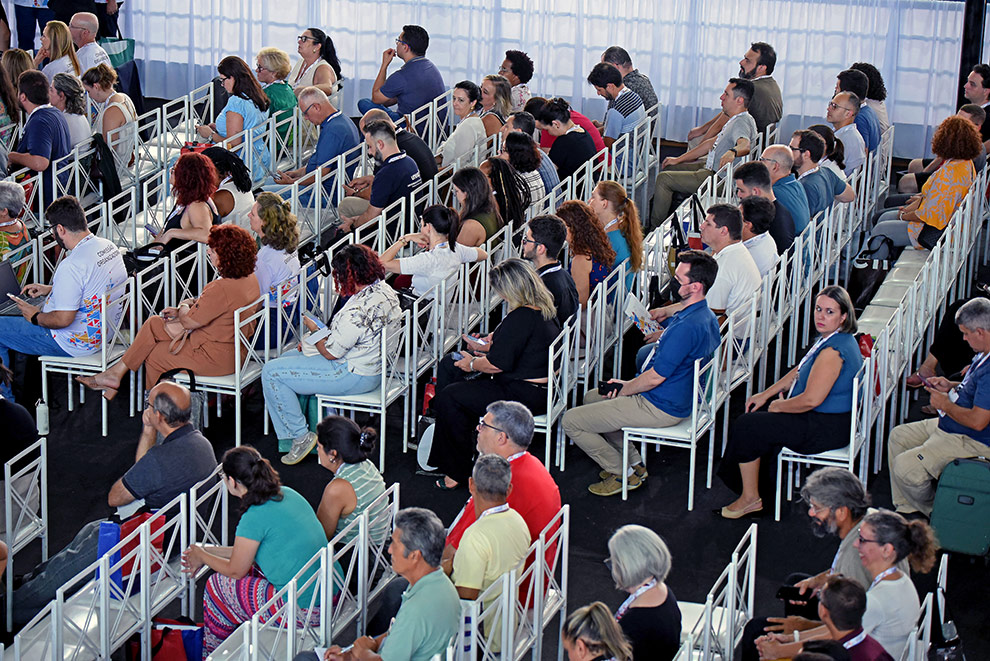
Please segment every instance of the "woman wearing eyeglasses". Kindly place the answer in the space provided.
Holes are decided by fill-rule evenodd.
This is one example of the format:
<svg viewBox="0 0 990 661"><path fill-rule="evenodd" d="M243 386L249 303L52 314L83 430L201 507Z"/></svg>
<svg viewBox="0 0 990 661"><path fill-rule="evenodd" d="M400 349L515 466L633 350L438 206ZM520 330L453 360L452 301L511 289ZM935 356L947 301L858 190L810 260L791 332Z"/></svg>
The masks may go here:
<svg viewBox="0 0 990 661"><path fill-rule="evenodd" d="M333 94L337 81L341 79L341 68L332 39L324 31L317 28L307 28L297 38L297 51L301 58L294 66L289 74L288 81L297 95L306 87L315 86L321 89L328 97Z"/></svg>
<svg viewBox="0 0 990 661"><path fill-rule="evenodd" d="M873 637L894 659L900 659L920 613L920 605L917 590L909 576L897 566L905 557L913 571L926 574L933 568L938 547L932 528L922 520L907 521L899 514L886 510L879 510L866 515L860 527L858 538L853 541L861 561L871 580L866 592L866 610L862 619L863 634ZM803 631L769 635L757 640L761 659L789 658L800 651L801 641L829 637L825 626Z"/></svg>
<svg viewBox="0 0 990 661"><path fill-rule="evenodd" d="M268 113L269 117L275 117L277 121L281 121L291 116L293 110L298 104L296 96L292 87L286 80L290 73L291 68L288 54L279 49L271 47L261 48L256 57L256 76L270 102ZM284 139L290 127L286 124L278 128L279 137Z"/></svg>

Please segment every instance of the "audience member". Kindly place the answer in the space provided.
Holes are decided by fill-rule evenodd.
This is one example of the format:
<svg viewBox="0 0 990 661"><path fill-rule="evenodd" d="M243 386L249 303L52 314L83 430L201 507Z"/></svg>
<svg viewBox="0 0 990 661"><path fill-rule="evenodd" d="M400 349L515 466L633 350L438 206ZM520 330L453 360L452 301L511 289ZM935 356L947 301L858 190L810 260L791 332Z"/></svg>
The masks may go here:
<svg viewBox="0 0 990 661"><path fill-rule="evenodd" d="M617 588L630 594L615 613L615 618L632 647L634 660L670 661L676 656L681 643L681 613L673 592L665 583L672 561L670 551L661 537L648 528L638 525L624 525L611 536L608 543L610 572Z"/></svg>
<svg viewBox="0 0 990 661"><path fill-rule="evenodd" d="M835 93L845 92L853 94L860 102L860 106L855 116L855 124L865 144L867 153L872 153L879 145L882 131L877 117L871 105L866 102L870 87L870 80L866 73L852 68L838 73L835 89Z"/></svg>
<svg viewBox="0 0 990 661"><path fill-rule="evenodd" d="M299 104L293 88L286 80L291 70L288 54L280 49L272 47L261 48L257 55L255 71L257 79L270 102L267 115L279 122L283 122L292 116L292 111ZM280 139L286 140L291 128L291 123L281 124L277 129ZM305 88L300 86L300 91Z"/></svg>
<svg viewBox="0 0 990 661"><path fill-rule="evenodd" d="M57 20L50 20L43 29L41 40L42 48L37 51L34 58L35 67L39 67L50 83L57 73L64 72L78 77L83 73L76 55L69 27L64 22ZM49 62L42 67L42 63L47 60Z"/></svg>
<svg viewBox="0 0 990 661"><path fill-rule="evenodd" d="M819 163L824 156L825 142L816 132L808 130L798 130L792 136L789 143L798 180L803 185L809 208L810 218L813 218L823 211L831 208L835 201L842 202L851 202L857 196L852 187L829 170L820 168ZM795 218L795 228L798 233L802 233L804 228L798 228L799 221Z"/></svg>
<svg viewBox="0 0 990 661"><path fill-rule="evenodd" d="M86 112L86 103L85 92L79 78L67 73L57 73L52 80L49 92L51 105L60 111L69 131L71 149L82 143L89 140L93 134Z"/></svg>
<svg viewBox="0 0 990 661"><path fill-rule="evenodd" d="M568 656L569 661L594 661L602 659L613 661L632 661L633 657L632 647L626 639L619 625L606 605L599 600L572 612L563 625L562 634L562 645Z"/></svg>
<svg viewBox="0 0 990 661"><path fill-rule="evenodd" d="M547 99L540 97L532 97L525 107L525 111L532 114L540 130L539 143L541 149L549 153L558 136L547 129L547 123L540 119L541 110L550 103ZM592 138L596 154L605 149L602 136L589 118L571 108L569 112L569 117L575 125L587 132ZM558 98L550 101L560 100L567 102Z"/></svg>
<svg viewBox="0 0 990 661"><path fill-rule="evenodd" d="M416 25L404 25L401 34L395 39L395 48L389 48L383 51L381 67L373 84L371 99L359 99L357 108L362 114L376 106L387 110L392 119L396 120L431 102L444 93L446 87L439 71L433 63L425 57L429 44L429 35L423 27ZM400 69L387 77L388 66L397 55L404 63ZM398 112L386 109L391 105L396 105Z"/></svg>
<svg viewBox="0 0 990 661"><path fill-rule="evenodd" d="M622 76L618 69L608 63L598 63L592 70L587 79L595 89L597 94L608 101L604 125L600 130L606 147L610 147L622 135L630 133L646 114L643 100L633 90L624 86Z"/></svg>
<svg viewBox="0 0 990 661"><path fill-rule="evenodd" d="M158 234L155 238L155 243L161 243L171 250L186 241L208 242L212 226L220 224L221 218L212 198L218 188L219 178L215 167L210 159L202 153L181 154L170 171L170 186L175 202ZM168 245L174 241L175 245Z"/></svg>
<svg viewBox="0 0 990 661"><path fill-rule="evenodd" d="M779 261L779 255L774 239L768 231L772 225L775 217L775 211L774 204L761 196L753 196L741 200L739 208L742 215L742 242L749 252L762 277L767 276L773 269Z"/></svg>
<svg viewBox="0 0 990 661"><path fill-rule="evenodd" d="M714 284L719 267L712 257L699 251L690 250L678 254L675 277L681 302L678 314L674 315L647 356L641 360L637 357L638 376L631 380L610 379L609 383L621 384L620 390L603 395L594 390L585 394L585 405L566 411L561 423L567 435L601 467L600 481L589 486L589 492L601 496L610 496L621 492L621 471L628 471L628 489L639 488L648 475L641 456L632 444L629 448L629 466L622 466L622 428L627 426L670 427L690 416L695 360L710 358L720 342L718 322L705 301L705 295Z"/></svg>
<svg viewBox="0 0 990 661"><path fill-rule="evenodd" d="M507 159L495 157L484 160L479 168L487 177L491 186L497 209L503 225L508 225L514 229L522 227L525 222L526 215L533 201L529 183L512 165Z"/></svg>
<svg viewBox="0 0 990 661"><path fill-rule="evenodd" d="M544 183L539 171L542 158L540 150L534 139L530 136L518 131L510 131L503 139L501 152L498 157L509 162L524 182L528 190L531 203L535 203L543 199L548 191L545 188Z"/></svg>
<svg viewBox="0 0 990 661"><path fill-rule="evenodd" d="M219 180L219 185L211 198L222 223L229 222L251 231L249 215L255 202L250 173L243 161L234 153L222 147L210 147L201 152L214 164Z"/></svg>
<svg viewBox="0 0 990 661"><path fill-rule="evenodd" d="M197 134L203 138L216 142L225 142L225 146L231 149L240 145L244 140L242 133L252 140L252 155L255 163L253 180L259 183L271 166L271 153L266 143L263 126L267 121L270 101L244 60L235 56L227 56L221 60L217 67L223 88L229 94L226 106L218 113L215 123L197 126ZM259 131L250 131L257 127Z"/></svg>
<svg viewBox="0 0 990 661"><path fill-rule="evenodd" d="M480 86L481 94L481 110L480 117L484 123L487 136L490 136L500 131L504 125L511 111L511 86L507 79L500 75L490 74L485 76Z"/></svg>
<svg viewBox="0 0 990 661"><path fill-rule="evenodd" d="M448 491L468 480L476 443L471 430L478 427L488 404L497 400L519 401L537 415L545 412L547 400L548 349L561 331L551 296L534 269L523 260L511 258L493 267L490 273L490 289L506 302L509 311L484 345L464 335L467 350L442 358L438 371L436 395L431 404L436 413L436 422L429 464L438 467L445 477L437 481L436 487ZM481 373L469 379L468 374Z"/></svg>
<svg viewBox="0 0 990 661"><path fill-rule="evenodd" d="M123 283L127 276L119 251L112 242L90 232L83 209L74 197L61 197L48 207L45 216L52 229L53 236L60 249L68 252L57 265L50 285L29 283L23 290L28 297L47 296L44 304L39 308L22 299L15 299L21 316L0 316L0 364L10 365L9 349L28 355L86 356L99 351L103 340L100 321L102 296L112 288ZM13 396L9 386L0 385L0 395L13 401ZM114 310L110 313L119 316L121 310Z"/></svg>
<svg viewBox="0 0 990 661"><path fill-rule="evenodd" d="M547 214L534 217L529 223L522 239L520 248L522 256L533 265L544 285L552 296L558 322L561 327L578 311L580 303L575 283L569 272L559 263L558 258L566 240L567 228L563 221L558 216Z"/></svg>
<svg viewBox="0 0 990 661"><path fill-rule="evenodd" d="M317 427L318 463L333 474L333 478L324 489L317 511L317 516L324 529L327 540L331 540L350 525L350 531L339 540L339 544L347 544L359 533L358 526L351 526L366 511L369 515L369 536L372 543L381 544L389 534L388 519L384 516L388 505L384 500L376 502L385 492L386 488L382 475L370 458L374 456L377 440L377 432L371 427L360 427L351 419L337 415L329 415L321 421Z"/></svg>
<svg viewBox="0 0 990 661"><path fill-rule="evenodd" d="M12 181L0 181L0 260L7 259L17 260L21 257L21 251L31 245L31 236L26 224L21 218L26 202L26 194L23 186ZM31 264L26 264L15 270L19 282L23 282L23 278Z"/></svg>
<svg viewBox="0 0 990 661"><path fill-rule="evenodd" d="M110 489L107 499L109 507L119 507L142 501L144 507L152 511L165 506L175 498L210 476L216 467L216 457L210 442L190 424L191 408L190 393L184 386L170 382L162 382L152 387L146 399L142 420L143 425L135 454L135 463ZM65 548L35 568L15 591L14 620L19 626L25 624L55 596L58 588L91 565L97 558L99 531L106 518L86 523ZM156 444L159 433L164 440Z"/></svg>
<svg viewBox="0 0 990 661"><path fill-rule="evenodd" d="M644 257L642 227L636 206L632 199L628 197L624 188L616 181L607 180L598 182L592 194L589 203L616 254L611 270L628 260L625 284L627 290L631 289L635 275L643 269Z"/></svg>
<svg viewBox="0 0 990 661"><path fill-rule="evenodd" d="M249 210L248 217L250 228L259 239L260 246L257 253L255 271L259 286L260 297L265 298L267 307L271 310L268 334L272 337L278 336L276 307L280 304L287 307L295 303L298 294L287 289L297 283L301 270L297 249L299 244L300 234L297 218L292 214L290 205L274 193L262 192Z"/></svg>
<svg viewBox="0 0 990 661"><path fill-rule="evenodd" d="M144 367L146 389L156 383L163 372L176 368L191 368L200 376L221 376L235 372L235 341L237 330L234 326L234 312L259 298L259 284L255 275L256 251L254 239L242 228L229 224L210 228L207 255L220 277L206 285L198 298L182 300L177 307L166 307L161 314L148 318L121 359L108 369L91 377L77 377L78 381L92 389L102 391L103 397L109 400L116 396L122 379L127 373ZM245 350L241 350L240 361L245 359Z"/></svg>
<svg viewBox="0 0 990 661"><path fill-rule="evenodd" d="M815 301L814 323L819 336L797 366L770 387L746 400L746 414L735 419L718 474L730 489L742 495L719 512L723 518L735 519L762 511L763 505L760 496L760 470L762 457L772 461L783 447L805 454L814 454L848 445L854 379L863 361L855 335L856 327L855 311L846 291L837 285L822 288Z"/></svg>
<svg viewBox="0 0 990 661"><path fill-rule="evenodd" d="M532 78L534 71L534 64L526 53L518 50L506 50L505 59L499 67L498 73L506 78L511 86L511 101L510 108L511 112L518 112L524 109L531 96L528 84Z"/></svg>
<svg viewBox="0 0 990 661"><path fill-rule="evenodd" d="M17 46L25 51L34 51L36 30L43 30L47 23L55 18L55 12L47 7L47 2L41 3L36 3L32 0L17 0L13 4L17 33Z"/></svg>
<svg viewBox="0 0 990 661"><path fill-rule="evenodd" d="M533 115L525 111L520 111L510 116L501 130L502 140L506 140L509 133L514 132L520 132L532 138L536 135L536 124ZM545 192L550 193L560 182L556 167L545 152L541 149L537 151L540 161L537 169L543 183Z"/></svg>
<svg viewBox="0 0 990 661"><path fill-rule="evenodd" d="M506 499L511 488L511 467L506 459L496 454L481 454L475 463L468 485L475 512L475 521L465 529L449 568L445 566L461 600L475 600L505 573L512 570L525 559L531 540L527 524L519 513L509 507ZM497 617L482 624L479 628L488 638L488 649L496 654L501 650L499 633L502 619ZM491 597L483 602L482 608L486 609L497 597Z"/></svg>
<svg viewBox="0 0 990 661"><path fill-rule="evenodd" d="M560 97L550 100L534 113L537 127L553 136L554 140L549 152L550 159L557 167L559 179L564 179L570 176L594 156L598 151L590 133L584 128L575 124L568 102ZM597 133L597 129L592 129Z"/></svg>
<svg viewBox="0 0 990 661"><path fill-rule="evenodd" d="M762 198L771 203L772 211L768 232L774 243L776 254L782 255L792 246L796 232L795 221L789 209L776 197L769 166L775 163L768 157L763 157L758 161L744 163L733 171L736 194L741 201L751 198Z"/></svg>
<svg viewBox="0 0 990 661"><path fill-rule="evenodd" d="M990 65L980 63L974 66L968 76L963 88L963 95L970 103L980 106L986 111L990 105ZM981 128L981 135L985 147L990 145L990 122L984 122Z"/></svg>
<svg viewBox="0 0 990 661"><path fill-rule="evenodd" d="M371 391L380 384L381 356L381 334L391 332L401 321L401 311L396 293L384 282L385 271L376 253L366 246L352 243L335 252L331 262L332 274L336 293L347 300L329 322L328 333L311 342L305 337L298 348L302 352L267 361L262 371L262 382L268 411L279 439L293 439L292 448L281 460L283 464L294 465L303 460L317 444L317 435L309 430L297 395L313 395L358 394ZM303 323L311 334L317 331L317 325L306 316Z"/></svg>
<svg viewBox="0 0 990 661"><path fill-rule="evenodd" d="M616 68L622 76L622 84L640 96L648 112L658 105L658 99L649 77L634 68L629 54L624 48L617 46L611 46L604 51L600 61L609 64Z"/></svg>
<svg viewBox="0 0 990 661"><path fill-rule="evenodd" d="M884 203L884 207L902 206L907 198L903 194L916 194L929 178L945 161L940 157L936 156L929 159L912 159L909 163L907 173L902 176L898 182L898 192L903 195L888 195ZM960 107L956 115L971 122L979 132L986 120L987 113L983 108L975 104L966 104ZM981 172L986 165L987 155L986 149L983 145L981 135L981 147L979 155L972 160L977 173Z"/></svg>
<svg viewBox="0 0 990 661"><path fill-rule="evenodd" d="M790 215L793 221L795 236L803 232L810 222L811 217L808 199L804 186L800 183L792 172L794 164L793 150L788 145L771 145L764 150L759 160L767 167L769 172L775 201L779 201L780 205L775 204L775 209L785 208Z"/></svg>
<svg viewBox="0 0 990 661"><path fill-rule="evenodd" d="M929 379L937 374L947 375L950 379L963 376L975 354L972 348L966 341L963 334L955 322L955 318L959 309L971 299L962 298L948 305L938 324L924 360L915 372L904 381L908 388L917 389L924 385L923 377ZM985 294L980 293L979 297L987 298ZM932 415L936 409L929 407Z"/></svg>
<svg viewBox="0 0 990 661"><path fill-rule="evenodd" d="M26 71L38 69L34 65L31 54L18 48L13 48L3 52L0 62L10 78L13 87L17 89L20 74Z"/></svg>
<svg viewBox="0 0 990 661"><path fill-rule="evenodd" d="M380 255L380 259L386 272L411 276L411 290L418 296L423 296L458 270L461 264L487 259L487 253L481 248L464 246L458 242L460 223L457 213L450 207L437 204L426 207L420 219L420 232L404 235ZM422 250L410 256L398 257L399 252L410 243L416 243Z"/></svg>
<svg viewBox="0 0 990 661"><path fill-rule="evenodd" d="M749 79L731 78L720 98L723 114L726 118L717 134L705 139L680 156L669 156L663 159L663 171L658 175L649 229L659 227L667 218L671 211L673 192L693 194L705 180L726 164L748 154L757 134L757 126L747 109L754 92L754 85ZM695 162L705 156L704 162Z"/></svg>
<svg viewBox="0 0 990 661"><path fill-rule="evenodd" d="M415 161L398 147L396 129L392 123L381 120L366 121L362 130L369 154L380 166L369 185L370 193L367 200L356 196L348 196L341 201L338 210L341 219L340 230L346 232L363 225L379 216L383 210L402 198L412 193L421 183L420 170Z"/></svg>
<svg viewBox="0 0 990 661"><path fill-rule="evenodd" d="M845 147L841 140L836 139L835 134L831 127L824 124L817 124L808 127L808 130L815 132L822 137L825 142L825 155L821 161L819 167L830 169L840 180L845 181L847 177L844 170L846 166L845 155Z"/></svg>
<svg viewBox="0 0 990 661"><path fill-rule="evenodd" d="M329 97L333 95L337 88L337 84L342 78L341 67L333 41L323 30L316 28L307 28L297 38L297 51L301 58L292 68L288 75L290 84L297 96L307 87L316 87Z"/></svg>
<svg viewBox="0 0 990 661"><path fill-rule="evenodd" d="M79 63L80 73L84 73L102 63L112 67L108 53L96 41L99 31L99 21L95 14L87 12L80 12L73 15L68 26L73 43L76 49L76 55Z"/></svg>
<svg viewBox="0 0 990 661"><path fill-rule="evenodd" d="M454 113L459 119L453 132L440 146L440 153L436 156L441 168L458 165L462 158L476 153L476 148L483 148L488 136L484 123L479 116L481 109L481 90L475 83L465 80L456 84L453 91L451 107Z"/></svg>
<svg viewBox="0 0 990 661"><path fill-rule="evenodd" d="M856 126L855 120L860 110L860 100L858 96L849 92L838 92L827 105L826 119L834 128L834 137L842 142L845 165L844 171L847 176L852 174L857 168L865 163L867 152L867 148L862 136Z"/></svg>
<svg viewBox="0 0 990 661"><path fill-rule="evenodd" d="M53 203L55 189L51 167L53 162L67 155L72 150L69 129L62 114L50 104L49 79L39 71L31 70L23 72L18 81L18 101L27 116L17 148L7 154L9 168L12 173L20 166L42 174L43 205Z"/></svg>
<svg viewBox="0 0 990 661"><path fill-rule="evenodd" d="M891 126L885 103L887 93L881 73L872 63L859 62L851 65L850 69L860 71L866 75L869 83L865 98L861 97L864 104L870 107L875 114L881 135Z"/></svg>
<svg viewBox="0 0 990 661"><path fill-rule="evenodd" d="M460 210L459 217L460 225L457 241L466 247L479 247L500 230L504 223L497 206L489 180L479 168L469 167L455 172L452 178L452 188Z"/></svg>
<svg viewBox="0 0 990 661"><path fill-rule="evenodd" d="M588 203L575 200L564 202L557 210L557 216L563 220L567 228L567 240L569 249L570 263L568 269L576 286L581 307L586 308L588 300L595 287L605 279L611 271L617 254Z"/></svg>
<svg viewBox="0 0 990 661"><path fill-rule="evenodd" d="M131 98L122 92L116 92L115 87L118 80L117 71L107 64L100 64L93 68L85 71L82 77L83 86L97 107L97 116L93 123L93 132L100 133L116 155L115 161L118 174L122 182L133 180L130 169L136 157L136 134L121 129L126 125L137 120L137 111Z"/></svg>
<svg viewBox="0 0 990 661"><path fill-rule="evenodd" d="M19 120L21 114L19 108L18 96L7 68L0 64L0 128L7 126Z"/></svg>
<svg viewBox="0 0 990 661"><path fill-rule="evenodd" d="M898 425L891 431L888 449L893 507L900 513L920 512L928 517L931 513L935 492L932 481L938 479L945 467L955 459L985 456L990 442L990 401L987 394L989 367L984 366L990 353L990 300L978 298L966 302L954 316L966 342L976 354L962 382L953 382L944 377L929 376L931 405L940 412L937 418Z"/></svg>
<svg viewBox="0 0 990 661"><path fill-rule="evenodd" d="M310 505L298 492L282 484L278 474L261 454L251 446L239 446L226 451L222 461L222 475L227 492L241 500L240 519L237 524L233 546L221 547L193 544L182 554L183 572L193 575L205 566L214 571L207 580L203 598L204 635L203 640L204 656L212 652L243 623L257 614L260 622L265 622L272 615L260 608L274 597L326 543L324 531ZM301 612L295 617L305 623L319 620L319 607L309 608L314 588L312 584L298 594ZM319 568L318 563L300 580L307 581Z"/></svg>

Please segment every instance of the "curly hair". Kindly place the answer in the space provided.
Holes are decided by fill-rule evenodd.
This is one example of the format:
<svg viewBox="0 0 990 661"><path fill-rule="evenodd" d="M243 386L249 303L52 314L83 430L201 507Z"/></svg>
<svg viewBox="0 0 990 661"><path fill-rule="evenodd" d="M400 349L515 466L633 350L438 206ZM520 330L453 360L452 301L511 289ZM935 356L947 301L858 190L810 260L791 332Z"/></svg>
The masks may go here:
<svg viewBox="0 0 990 661"><path fill-rule="evenodd" d="M569 244L572 257L579 255L587 256L598 262L610 268L615 260L616 253L592 210L585 202L577 200L570 200L562 204L557 210L557 214L565 223L570 231Z"/></svg>
<svg viewBox="0 0 990 661"><path fill-rule="evenodd" d="M506 50L505 57L511 64L512 73L518 78L521 84L527 84L532 78L534 71L534 64L530 57L524 52L517 50Z"/></svg>
<svg viewBox="0 0 990 661"><path fill-rule="evenodd" d="M289 204L281 199L277 194L269 192L262 192L257 197L258 215L262 220L262 231L261 244L270 246L274 249L293 254L297 249L300 235L297 219L291 212Z"/></svg>
<svg viewBox="0 0 990 661"><path fill-rule="evenodd" d="M255 271L257 248L254 240L248 231L236 225L230 224L211 226L207 245L217 255L218 261L217 269L221 277L235 279L246 277Z"/></svg>
<svg viewBox="0 0 990 661"><path fill-rule="evenodd" d="M600 197L608 201L611 209L619 220L619 230L626 241L630 252L630 265L633 271L639 272L643 267L644 256L642 227L634 201L627 194L623 186L616 181L605 180L598 183L595 190Z"/></svg>
<svg viewBox="0 0 990 661"><path fill-rule="evenodd" d="M385 277L385 270L377 253L369 247L362 244L351 244L343 247L334 254L331 263L332 274L338 293L343 296L350 296L357 292L358 288L372 284Z"/></svg>
<svg viewBox="0 0 990 661"><path fill-rule="evenodd" d="M866 96L868 99L883 102L887 95L887 91L880 71L872 64L864 62L858 62L851 65L850 69L860 71L866 75L869 81L869 86Z"/></svg>
<svg viewBox="0 0 990 661"><path fill-rule="evenodd" d="M218 178L224 178L229 175L236 189L245 194L252 191L252 181L250 172L240 157L232 151L215 145L204 150L201 152L212 161L217 170Z"/></svg>
<svg viewBox="0 0 990 661"><path fill-rule="evenodd" d="M50 85L57 91L63 94L65 101L65 114L86 115L85 98L85 91L79 78L67 73L62 72L55 74Z"/></svg>
<svg viewBox="0 0 990 661"><path fill-rule="evenodd" d="M223 474L241 484L248 491L241 499L241 511L242 515L250 506L263 504L270 500L279 501L283 498L280 479L278 474L267 460L254 448L247 444L227 450L224 454L221 462Z"/></svg>
<svg viewBox="0 0 990 661"><path fill-rule="evenodd" d="M489 168L488 176L497 207L496 211L499 227L509 224L516 229L525 222L525 213L532 201L529 187L509 161L497 158L489 158L486 162ZM514 132L508 135L522 135Z"/></svg>
<svg viewBox="0 0 990 661"><path fill-rule="evenodd" d="M197 153L181 154L173 167L174 184L172 188L174 196L178 205L187 206L194 202L207 202L218 189L219 178L216 168L213 163L207 156Z"/></svg>
<svg viewBox="0 0 990 661"><path fill-rule="evenodd" d="M505 137L503 149L508 156L509 161L518 172L531 172L539 168L541 161L541 157L538 146L531 136L514 130Z"/></svg>
<svg viewBox="0 0 990 661"><path fill-rule="evenodd" d="M980 154L982 144L980 134L970 121L957 116L950 116L944 120L935 131L932 141L932 150L936 155L946 159L972 160Z"/></svg>

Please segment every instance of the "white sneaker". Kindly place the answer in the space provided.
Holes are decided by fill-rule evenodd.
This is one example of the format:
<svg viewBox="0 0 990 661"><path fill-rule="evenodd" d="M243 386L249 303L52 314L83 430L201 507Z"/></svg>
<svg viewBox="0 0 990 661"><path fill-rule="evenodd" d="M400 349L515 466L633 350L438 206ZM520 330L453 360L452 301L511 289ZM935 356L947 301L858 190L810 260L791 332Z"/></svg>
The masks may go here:
<svg viewBox="0 0 990 661"><path fill-rule="evenodd" d="M281 457L281 462L286 465L295 465L302 461L314 448L317 442L317 435L312 432L308 432L294 440L289 452Z"/></svg>

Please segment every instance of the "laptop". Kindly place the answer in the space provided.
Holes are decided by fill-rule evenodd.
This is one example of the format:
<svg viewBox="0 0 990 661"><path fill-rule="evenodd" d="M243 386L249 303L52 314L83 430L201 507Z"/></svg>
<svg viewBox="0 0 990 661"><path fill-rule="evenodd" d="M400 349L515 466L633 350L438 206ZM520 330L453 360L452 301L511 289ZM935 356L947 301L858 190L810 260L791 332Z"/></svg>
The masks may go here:
<svg viewBox="0 0 990 661"><path fill-rule="evenodd" d="M26 301L32 305L41 306L47 297L43 296L28 298L21 295L21 289L13 269L12 263L8 260L5 260L0 263L0 316L19 316L21 313L16 303L7 296L7 294L12 294Z"/></svg>

